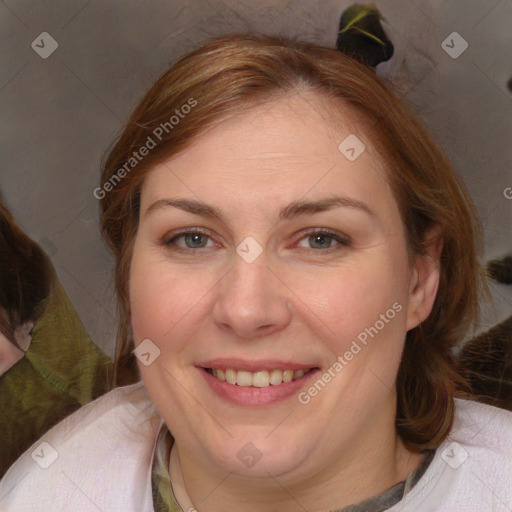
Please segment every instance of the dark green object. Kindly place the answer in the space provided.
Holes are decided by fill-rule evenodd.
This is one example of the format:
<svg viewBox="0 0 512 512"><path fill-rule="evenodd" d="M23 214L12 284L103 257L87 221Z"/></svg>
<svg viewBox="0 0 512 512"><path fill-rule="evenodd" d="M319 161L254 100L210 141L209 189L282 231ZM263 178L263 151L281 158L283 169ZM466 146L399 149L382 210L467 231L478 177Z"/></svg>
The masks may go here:
<svg viewBox="0 0 512 512"><path fill-rule="evenodd" d="M111 389L112 361L100 348L93 343L55 273L53 273L53 283L42 314L34 325L31 344L24 357L0 377L0 477L4 474L12 463L20 456L48 430L61 420L82 406Z"/></svg>
<svg viewBox="0 0 512 512"><path fill-rule="evenodd" d="M394 51L394 47L392 43L387 37L381 25L380 20L384 19L377 8L372 4L366 4L362 5L354 4L345 10L341 16L337 41L335 46L341 51L349 55L370 67L374 68L380 63L389 60L392 56Z"/></svg>

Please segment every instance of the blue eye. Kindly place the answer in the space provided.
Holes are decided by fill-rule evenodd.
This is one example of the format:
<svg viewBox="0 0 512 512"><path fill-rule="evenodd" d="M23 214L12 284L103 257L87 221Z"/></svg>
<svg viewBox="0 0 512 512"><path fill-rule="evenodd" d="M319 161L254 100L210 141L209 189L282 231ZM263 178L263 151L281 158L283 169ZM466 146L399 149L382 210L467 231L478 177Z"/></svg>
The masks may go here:
<svg viewBox="0 0 512 512"><path fill-rule="evenodd" d="M319 252L329 253L351 245L350 240L346 239L335 232L327 229L314 228L307 231L298 241L307 240L310 246L306 248L318 253ZM211 238L206 231L200 228L195 229L179 233L167 240L163 239L161 243L171 250L185 253L196 252L200 249L207 248L207 241ZM176 244L179 239L184 239L186 247ZM331 247L334 240L338 246Z"/></svg>
<svg viewBox="0 0 512 512"><path fill-rule="evenodd" d="M335 232L325 229L314 228L314 229L307 231L305 236L304 236L299 240L307 240L310 246L316 244L320 244L320 247L316 247L322 250L319 252L331 252L350 245L350 242L346 239L342 237ZM338 246L333 248L331 243L333 240L337 242Z"/></svg>
<svg viewBox="0 0 512 512"><path fill-rule="evenodd" d="M176 245L176 241L183 238L187 247L181 247L179 245L177 250L189 251L189 250L193 251L197 249L200 249L205 247L204 243L205 239L211 238L203 231L198 229L191 231L185 231L180 233L168 240L162 243L166 246ZM203 243L200 241L203 240Z"/></svg>

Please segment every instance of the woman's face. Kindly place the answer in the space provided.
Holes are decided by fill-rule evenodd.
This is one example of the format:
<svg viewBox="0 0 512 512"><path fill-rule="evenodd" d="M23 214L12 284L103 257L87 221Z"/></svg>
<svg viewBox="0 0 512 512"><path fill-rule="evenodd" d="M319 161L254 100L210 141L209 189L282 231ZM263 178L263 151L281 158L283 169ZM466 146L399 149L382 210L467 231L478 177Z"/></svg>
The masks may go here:
<svg viewBox="0 0 512 512"><path fill-rule="evenodd" d="M145 340L139 364L144 383L181 449L204 467L251 475L304 475L318 472L344 457L347 462L374 448L369 443L394 435L395 395L394 386L406 332L428 315L436 291L421 295L416 266L409 267L402 221L378 156L353 113L346 109L343 129L335 129L325 119L317 97L305 93L255 108L216 126L187 151L149 172L142 190L140 222L135 241L130 273L131 318L136 345Z"/></svg>

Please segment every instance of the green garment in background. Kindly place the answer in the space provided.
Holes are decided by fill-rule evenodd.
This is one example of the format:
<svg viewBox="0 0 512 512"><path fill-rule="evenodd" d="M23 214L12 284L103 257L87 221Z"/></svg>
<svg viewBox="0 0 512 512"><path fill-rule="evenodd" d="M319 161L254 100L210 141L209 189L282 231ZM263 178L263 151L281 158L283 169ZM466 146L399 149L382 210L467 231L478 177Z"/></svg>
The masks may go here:
<svg viewBox="0 0 512 512"><path fill-rule="evenodd" d="M0 477L4 475L11 464L49 429L72 412L111 389L112 361L90 338L60 282L55 272L53 283L43 311L33 327L31 344L24 357L4 374L0 378Z"/></svg>

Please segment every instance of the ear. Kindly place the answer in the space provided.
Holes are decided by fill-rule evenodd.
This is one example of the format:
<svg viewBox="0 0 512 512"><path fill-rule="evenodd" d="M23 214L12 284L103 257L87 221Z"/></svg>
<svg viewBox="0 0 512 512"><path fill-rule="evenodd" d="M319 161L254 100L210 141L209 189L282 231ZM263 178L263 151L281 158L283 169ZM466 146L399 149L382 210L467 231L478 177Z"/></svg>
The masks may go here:
<svg viewBox="0 0 512 512"><path fill-rule="evenodd" d="M436 225L428 231L425 236L427 251L426 255L416 255L413 268L411 274L409 286L409 294L407 312L407 331L417 326L427 318L431 311L438 291L440 275L440 258L443 246L443 242L441 230L439 225Z"/></svg>

